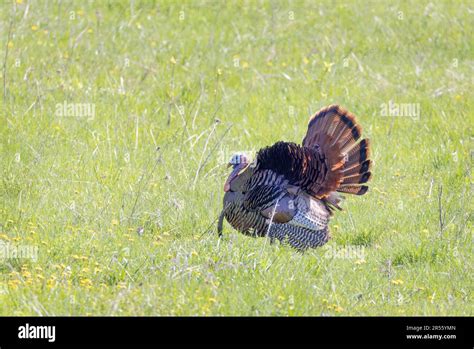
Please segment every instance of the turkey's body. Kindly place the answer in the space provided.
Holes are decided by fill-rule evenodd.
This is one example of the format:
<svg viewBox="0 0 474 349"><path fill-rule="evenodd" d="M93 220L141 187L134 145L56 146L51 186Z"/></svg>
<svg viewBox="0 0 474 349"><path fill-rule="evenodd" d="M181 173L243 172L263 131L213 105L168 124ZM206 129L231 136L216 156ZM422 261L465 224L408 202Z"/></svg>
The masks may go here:
<svg viewBox="0 0 474 349"><path fill-rule="evenodd" d="M325 244L330 238L328 224L333 208L340 209L338 192L362 195L369 189L364 185L370 178L369 142L365 139L359 142L361 130L352 114L337 106L330 106L322 109L310 119L307 133L302 145L286 142L277 142L272 146L261 149L252 164L239 160L232 162L234 169L225 185L224 207L219 224L219 232L222 231L222 222L223 216L234 229L251 236L268 236L272 241L276 239L287 243L300 250L317 247Z"/></svg>
<svg viewBox="0 0 474 349"><path fill-rule="evenodd" d="M320 200L314 199L302 193L296 196L293 200L293 204L296 212L292 219L285 223L279 223L265 217L254 211L250 211L244 206L242 198L237 194L233 192L227 192L224 197L224 215L226 219L233 228L247 235L254 236L268 236L272 242L275 238L281 242L286 242L298 249L303 250L307 248L313 248L324 245L330 238L328 226L327 226L330 214L327 208ZM270 205L272 206L277 203L275 202Z"/></svg>

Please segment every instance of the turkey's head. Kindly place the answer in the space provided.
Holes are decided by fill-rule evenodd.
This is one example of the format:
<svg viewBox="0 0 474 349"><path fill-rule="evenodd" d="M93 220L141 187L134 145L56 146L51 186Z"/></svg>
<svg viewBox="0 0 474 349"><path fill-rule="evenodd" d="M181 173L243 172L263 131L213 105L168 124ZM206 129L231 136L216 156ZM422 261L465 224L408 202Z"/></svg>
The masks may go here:
<svg viewBox="0 0 474 349"><path fill-rule="evenodd" d="M242 191L242 187L245 183L248 176L243 175L249 167L250 163L249 159L247 155L242 153L238 153L233 155L228 164L228 168L232 166L232 171L226 181L224 187L224 192L233 191Z"/></svg>

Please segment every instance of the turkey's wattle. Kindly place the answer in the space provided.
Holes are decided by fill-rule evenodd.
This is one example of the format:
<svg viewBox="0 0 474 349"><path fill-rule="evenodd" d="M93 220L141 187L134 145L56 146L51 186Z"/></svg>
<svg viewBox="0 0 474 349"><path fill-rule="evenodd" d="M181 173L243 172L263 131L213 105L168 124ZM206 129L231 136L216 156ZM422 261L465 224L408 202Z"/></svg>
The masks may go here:
<svg viewBox="0 0 474 349"><path fill-rule="evenodd" d="M218 230L221 235L224 217L233 228L247 235L254 236L267 236L272 240L277 239L301 250L324 245L330 238L328 222L334 208L340 209L338 204L341 200L337 192L364 195L369 188L364 184L371 178L370 144L367 139L361 140L361 128L356 122L355 116L337 105L332 105L319 111L310 119L307 133L301 145L288 142L277 142L272 146L261 149L257 154L255 161L250 164L247 156L240 154L233 155L230 165L234 167L224 186L224 207L219 221Z"/></svg>

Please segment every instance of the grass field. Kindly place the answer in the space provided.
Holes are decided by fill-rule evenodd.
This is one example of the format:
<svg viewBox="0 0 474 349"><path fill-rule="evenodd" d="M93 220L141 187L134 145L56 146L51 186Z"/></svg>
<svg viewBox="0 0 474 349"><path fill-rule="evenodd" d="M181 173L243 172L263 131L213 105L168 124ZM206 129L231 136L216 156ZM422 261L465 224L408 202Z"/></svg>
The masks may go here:
<svg viewBox="0 0 474 349"><path fill-rule="evenodd" d="M474 53L472 40L474 3L470 1L321 2L279 1L208 2L142 1L16 1L2 1L0 12L0 113L0 238L3 242L3 257L0 261L0 315L473 315L473 197L474 127L473 83ZM279 140L302 142L310 114L334 102L355 113L373 147L374 175L368 195L348 198L331 223L333 238L326 247L300 254L287 246L242 236L226 224L224 238L218 240L215 223L222 207L223 185L229 170L224 166L234 151L253 151ZM29 259L17 254L30 248Z"/></svg>

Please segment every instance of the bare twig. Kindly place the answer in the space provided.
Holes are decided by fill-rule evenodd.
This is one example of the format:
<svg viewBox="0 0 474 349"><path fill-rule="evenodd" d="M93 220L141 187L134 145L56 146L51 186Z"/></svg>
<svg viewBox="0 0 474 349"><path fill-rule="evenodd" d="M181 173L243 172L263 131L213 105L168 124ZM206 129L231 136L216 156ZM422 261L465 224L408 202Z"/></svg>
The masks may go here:
<svg viewBox="0 0 474 349"><path fill-rule="evenodd" d="M434 182L434 180L432 177L430 184L429 192L428 194L428 198L431 198L432 190Z"/></svg>
<svg viewBox="0 0 474 349"><path fill-rule="evenodd" d="M442 200L442 196L443 188L442 184L439 185L438 196L438 204L439 218L439 222L440 230L439 235L441 236L445 226L445 214L443 214Z"/></svg>
<svg viewBox="0 0 474 349"><path fill-rule="evenodd" d="M139 188L129 217L130 222L135 212L136 207L141 194L142 189L147 185L148 181L145 185L141 185L146 175L149 173L153 174L154 173L156 168L161 161L161 153L156 159L155 163L151 172L143 171L139 181Z"/></svg>
<svg viewBox="0 0 474 349"><path fill-rule="evenodd" d="M211 150L206 158L203 163L202 167L206 165L211 156L219 146L222 142L224 138L227 134L233 125L231 124L225 131L221 137L215 145ZM205 174L206 178L209 172Z"/></svg>
<svg viewBox="0 0 474 349"><path fill-rule="evenodd" d="M276 210L279 204L279 202L283 197L286 194L282 193L276 200L275 205L272 211L271 217L269 218L269 222L266 235L265 243L264 243L260 252L260 257L262 256L264 248L266 247L267 240L270 240L270 244L272 244L274 242L274 238L270 236L269 235L271 227L273 223L274 216L276 212Z"/></svg>
<svg viewBox="0 0 474 349"><path fill-rule="evenodd" d="M6 100L6 94L7 74L7 62L9 50L9 46L13 24L13 20L11 20L10 23L7 36L5 52L3 67L3 97L4 103Z"/></svg>
<svg viewBox="0 0 474 349"><path fill-rule="evenodd" d="M210 229L216 222L217 220L218 224L218 234L220 238L222 236L223 224L224 213L225 209L223 209L219 215L215 218L212 221L203 232L200 236L201 239L206 233L210 233L213 231Z"/></svg>
<svg viewBox="0 0 474 349"><path fill-rule="evenodd" d="M172 63L171 80L170 84L171 90L171 102L170 100L168 104L167 119L167 126L169 126L171 121L171 112L172 104L173 104L175 100L174 93L174 79L175 65L173 64Z"/></svg>
<svg viewBox="0 0 474 349"><path fill-rule="evenodd" d="M207 139L203 150L202 153L199 165L197 170L195 176L193 183L193 188L195 187L197 180L202 169L207 163L211 156L217 148L225 136L231 128L232 124L228 127L224 133L216 144L211 150L205 159L203 159L207 149L209 141L211 137L211 136L214 132L218 123L214 123L211 131Z"/></svg>
<svg viewBox="0 0 474 349"><path fill-rule="evenodd" d="M175 141L176 137L178 131L176 131L169 141L162 147L158 147L156 152L160 152L156 159L153 167L151 171L147 172L153 159L150 159L145 168L139 180L138 185L138 191L130 214L128 219L131 221L135 212L138 201L141 195L142 190L147 186L150 180L152 175L155 171L158 165L162 160L163 149L167 148L171 144ZM147 174L151 175L147 178L146 184L142 185Z"/></svg>

